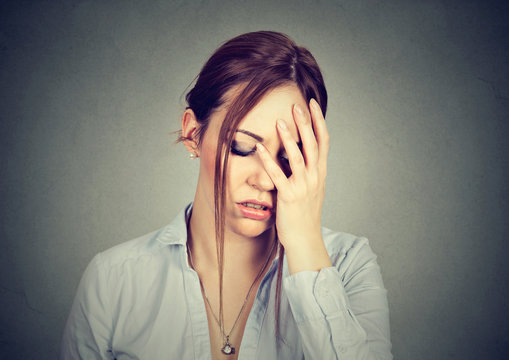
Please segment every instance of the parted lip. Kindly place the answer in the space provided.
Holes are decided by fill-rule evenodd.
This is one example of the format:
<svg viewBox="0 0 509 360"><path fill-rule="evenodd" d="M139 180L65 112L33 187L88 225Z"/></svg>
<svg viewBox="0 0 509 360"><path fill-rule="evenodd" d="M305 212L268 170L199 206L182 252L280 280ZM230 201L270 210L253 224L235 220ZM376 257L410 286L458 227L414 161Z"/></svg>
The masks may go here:
<svg viewBox="0 0 509 360"><path fill-rule="evenodd" d="M260 201L255 199L250 199L239 202L238 204L249 203L266 207L268 210L272 210L272 205L264 201Z"/></svg>

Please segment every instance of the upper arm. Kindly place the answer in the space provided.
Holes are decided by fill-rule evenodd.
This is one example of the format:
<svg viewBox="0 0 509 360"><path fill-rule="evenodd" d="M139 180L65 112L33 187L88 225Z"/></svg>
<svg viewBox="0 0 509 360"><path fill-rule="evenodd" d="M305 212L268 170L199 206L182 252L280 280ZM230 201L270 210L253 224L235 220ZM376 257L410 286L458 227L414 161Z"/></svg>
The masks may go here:
<svg viewBox="0 0 509 360"><path fill-rule="evenodd" d="M366 238L357 238L352 246L346 254L340 272L350 308L354 314L358 322L366 333L368 343L372 352L386 359L386 354L391 354L390 330L389 321L389 314L387 298L387 292L383 283L379 265L376 260L377 258L371 249Z"/></svg>
<svg viewBox="0 0 509 360"><path fill-rule="evenodd" d="M100 254L95 256L87 267L81 279L65 328L62 340L60 354L60 359L112 359L111 346L111 338L112 326L111 313L108 302L109 298L108 293L107 274L101 267L100 258Z"/></svg>

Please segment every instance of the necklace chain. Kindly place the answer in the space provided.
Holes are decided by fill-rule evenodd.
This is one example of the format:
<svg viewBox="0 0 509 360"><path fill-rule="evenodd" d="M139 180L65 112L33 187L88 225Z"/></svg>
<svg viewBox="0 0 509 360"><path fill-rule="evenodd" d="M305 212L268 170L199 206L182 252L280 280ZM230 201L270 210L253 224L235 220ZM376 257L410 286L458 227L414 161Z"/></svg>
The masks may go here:
<svg viewBox="0 0 509 360"><path fill-rule="evenodd" d="M223 336L223 340L227 339L226 340L222 350L225 354L234 353L235 349L230 345L229 340L230 336L235 328L246 305L252 290L257 281L258 281L267 265L276 245L276 241L275 241L264 263L250 287L247 294L239 313L231 329L228 334L225 333L224 324L224 319L222 325L217 316L216 316L214 312L200 277L198 275L200 286L203 292L207 303L209 307L214 318L219 326ZM196 271L193 263L191 250L188 241L186 244L187 250L189 254L190 264L192 268ZM225 351L226 348L229 351Z"/></svg>

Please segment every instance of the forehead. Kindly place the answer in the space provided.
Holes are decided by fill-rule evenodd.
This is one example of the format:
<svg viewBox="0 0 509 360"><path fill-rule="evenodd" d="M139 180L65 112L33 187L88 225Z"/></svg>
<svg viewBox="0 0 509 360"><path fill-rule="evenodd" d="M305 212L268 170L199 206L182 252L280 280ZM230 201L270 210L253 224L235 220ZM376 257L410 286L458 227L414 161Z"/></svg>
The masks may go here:
<svg viewBox="0 0 509 360"><path fill-rule="evenodd" d="M299 104L307 113L307 104L299 89L296 85L290 85L282 86L269 91L260 101L244 118L239 125L239 129L247 130L256 134L262 137L268 141L273 140L274 137L279 140L276 129L276 120L284 119L293 137L298 142L299 136L293 116L292 108L294 104Z"/></svg>

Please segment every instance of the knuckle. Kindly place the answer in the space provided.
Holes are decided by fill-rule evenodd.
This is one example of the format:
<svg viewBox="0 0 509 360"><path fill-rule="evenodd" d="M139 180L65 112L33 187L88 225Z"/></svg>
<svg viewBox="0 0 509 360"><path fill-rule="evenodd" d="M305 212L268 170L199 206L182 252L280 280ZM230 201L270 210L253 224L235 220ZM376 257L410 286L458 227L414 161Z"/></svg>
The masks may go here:
<svg viewBox="0 0 509 360"><path fill-rule="evenodd" d="M299 165L299 166L303 164L304 164L304 158L299 154L300 155L296 155L293 161L295 165Z"/></svg>
<svg viewBox="0 0 509 360"><path fill-rule="evenodd" d="M286 178L281 172L277 172L274 176L275 180L279 183L282 183Z"/></svg>
<svg viewBox="0 0 509 360"><path fill-rule="evenodd" d="M312 141L314 142L311 142L310 149L313 153L317 152L318 150L318 143L317 145L316 141Z"/></svg>
<svg viewBox="0 0 509 360"><path fill-rule="evenodd" d="M279 178L278 168L279 167L272 162L271 162L267 169L272 178Z"/></svg>
<svg viewBox="0 0 509 360"><path fill-rule="evenodd" d="M286 195L287 200L286 201L290 203L295 202L296 200L296 196L294 192L288 192Z"/></svg>
<svg viewBox="0 0 509 360"><path fill-rule="evenodd" d="M286 189L280 189L282 190L278 190L278 199L286 203L291 203L293 200L292 201L293 195L291 194L292 193L284 190Z"/></svg>
<svg viewBox="0 0 509 360"><path fill-rule="evenodd" d="M282 182L284 174L282 174L279 168L275 166L271 168L270 177L273 179L274 183L280 184Z"/></svg>
<svg viewBox="0 0 509 360"><path fill-rule="evenodd" d="M304 114L299 115L299 118L301 125L307 125L309 124L309 120L307 115L303 113Z"/></svg>
<svg viewBox="0 0 509 360"><path fill-rule="evenodd" d="M308 181L310 189L317 189L318 187L318 183L319 183L318 179L318 175L316 174L310 176Z"/></svg>
<svg viewBox="0 0 509 360"><path fill-rule="evenodd" d="M326 146L329 146L330 140L330 136L327 131L323 136L323 141Z"/></svg>

